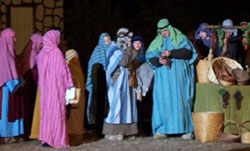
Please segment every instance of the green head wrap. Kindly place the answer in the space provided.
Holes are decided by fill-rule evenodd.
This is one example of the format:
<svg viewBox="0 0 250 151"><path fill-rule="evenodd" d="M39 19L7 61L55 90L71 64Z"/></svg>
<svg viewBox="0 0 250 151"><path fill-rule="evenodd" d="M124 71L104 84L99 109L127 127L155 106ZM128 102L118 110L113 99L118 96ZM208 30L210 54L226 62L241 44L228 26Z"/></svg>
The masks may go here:
<svg viewBox="0 0 250 151"><path fill-rule="evenodd" d="M163 38L161 34L162 31L167 30L170 32L170 36L172 45L175 45L173 46L178 47L179 43L185 38L185 35L180 32L182 31L179 31L179 30L175 28L170 25L168 19L164 18L165 19L160 19L157 24L157 35L153 41L151 43L147 51L147 53L151 51L153 51L157 49L161 49L163 41Z"/></svg>
<svg viewBox="0 0 250 151"><path fill-rule="evenodd" d="M158 21L157 26L158 30L156 31L159 33L164 30L168 30L168 27L171 26L169 23L168 19L162 19Z"/></svg>

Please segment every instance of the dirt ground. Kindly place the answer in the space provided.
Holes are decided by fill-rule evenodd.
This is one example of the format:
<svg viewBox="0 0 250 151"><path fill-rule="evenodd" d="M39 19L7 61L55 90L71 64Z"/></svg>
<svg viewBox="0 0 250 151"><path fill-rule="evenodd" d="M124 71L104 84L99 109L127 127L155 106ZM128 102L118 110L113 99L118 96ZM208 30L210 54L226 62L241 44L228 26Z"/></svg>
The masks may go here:
<svg viewBox="0 0 250 151"><path fill-rule="evenodd" d="M216 143L218 142L201 143L195 140L184 140L179 137L174 136L162 139L157 140L150 136L143 136L137 137L133 140L113 141L106 140L102 138L98 139L90 133L89 133L84 136L83 143L77 146L73 146L68 148L55 149L46 147L42 147L41 143L37 140L32 140L23 142L7 144L0 144L0 151L42 151L46 150L69 151L123 151L250 151L250 144L232 143Z"/></svg>

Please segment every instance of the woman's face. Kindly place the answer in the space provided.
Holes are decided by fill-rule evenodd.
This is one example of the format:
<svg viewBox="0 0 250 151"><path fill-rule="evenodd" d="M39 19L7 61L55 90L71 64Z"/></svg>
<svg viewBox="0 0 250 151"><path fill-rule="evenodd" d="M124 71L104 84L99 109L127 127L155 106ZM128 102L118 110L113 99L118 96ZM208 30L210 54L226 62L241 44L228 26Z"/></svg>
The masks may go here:
<svg viewBox="0 0 250 151"><path fill-rule="evenodd" d="M14 37L13 36L13 41L16 42L16 38Z"/></svg>
<svg viewBox="0 0 250 151"><path fill-rule="evenodd" d="M134 41L133 44L134 49L138 51L139 50L141 49L142 45L141 41Z"/></svg>
<svg viewBox="0 0 250 151"><path fill-rule="evenodd" d="M111 40L109 36L105 36L104 39L104 41L106 45L110 45L111 44Z"/></svg>
<svg viewBox="0 0 250 151"><path fill-rule="evenodd" d="M199 34L202 40L208 39L207 38L208 36L206 32L202 31L201 30Z"/></svg>
<svg viewBox="0 0 250 151"><path fill-rule="evenodd" d="M170 36L170 32L167 30L163 30L162 32L161 30L161 35L164 37L169 37Z"/></svg>

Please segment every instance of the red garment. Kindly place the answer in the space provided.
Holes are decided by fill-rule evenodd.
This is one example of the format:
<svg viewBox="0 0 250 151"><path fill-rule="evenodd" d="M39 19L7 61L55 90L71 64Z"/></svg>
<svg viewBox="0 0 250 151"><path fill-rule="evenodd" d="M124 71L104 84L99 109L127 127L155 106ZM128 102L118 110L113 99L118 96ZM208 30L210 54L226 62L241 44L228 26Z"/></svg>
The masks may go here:
<svg viewBox="0 0 250 151"><path fill-rule="evenodd" d="M16 121L16 120L24 117L24 106L22 92L21 90L17 90L19 91L14 94L10 93L9 94L9 103L8 108L9 106L8 111L8 120L9 122L13 122Z"/></svg>
<svg viewBox="0 0 250 151"><path fill-rule="evenodd" d="M19 80L21 83L24 79L25 83L24 86L19 88L15 94L9 94L9 103L8 116L8 120L9 122L13 122L18 119L23 118L24 120L24 133L26 137L29 137L31 129L35 99L37 85L35 81L33 81L38 79L33 79L34 76L38 78L38 73L36 72L32 72L33 68L36 68L35 63L36 65L36 56L37 54L40 50L40 45L42 41L42 36L38 34L33 34L31 38L25 47L21 55L16 56L16 67L18 74Z"/></svg>

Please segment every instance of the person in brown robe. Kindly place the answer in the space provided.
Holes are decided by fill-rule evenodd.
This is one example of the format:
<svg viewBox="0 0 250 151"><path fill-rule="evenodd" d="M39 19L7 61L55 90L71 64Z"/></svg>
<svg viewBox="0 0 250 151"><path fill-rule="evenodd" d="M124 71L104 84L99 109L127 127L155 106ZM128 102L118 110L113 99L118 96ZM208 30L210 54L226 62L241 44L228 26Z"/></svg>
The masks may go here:
<svg viewBox="0 0 250 151"><path fill-rule="evenodd" d="M67 107L67 117L66 121L67 129L67 133L69 137L69 142L71 146L78 145L82 143L83 141L84 119L85 113L85 106L86 100L84 92L85 90L85 77L81 68L78 56L78 54L75 50L71 49L67 51L66 51L65 55L67 63L69 66L70 71L72 75L72 79L75 87L80 90L80 96L76 102L74 103L69 102L71 103Z"/></svg>

